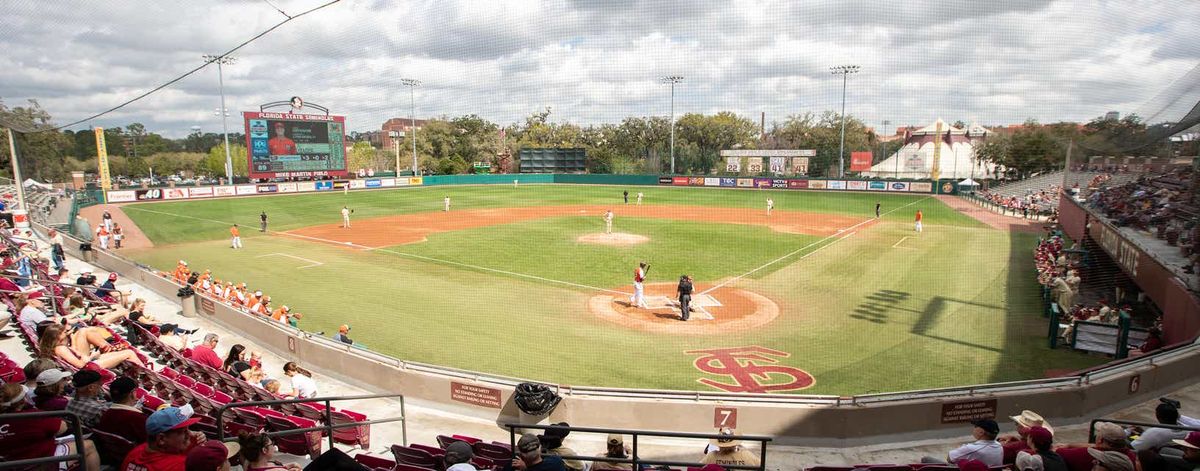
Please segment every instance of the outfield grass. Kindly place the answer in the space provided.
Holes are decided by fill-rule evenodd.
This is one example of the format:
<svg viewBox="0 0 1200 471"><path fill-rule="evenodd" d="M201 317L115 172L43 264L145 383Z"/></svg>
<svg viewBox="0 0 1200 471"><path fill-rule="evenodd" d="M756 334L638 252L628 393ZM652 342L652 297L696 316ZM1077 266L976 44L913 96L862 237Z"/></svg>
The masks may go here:
<svg viewBox="0 0 1200 471"><path fill-rule="evenodd" d="M886 210L919 201L833 245L819 244L736 285L770 297L783 309L779 318L758 330L714 336L683 336L644 333L608 323L585 312L592 291L406 257L411 254L604 287L625 285L634 260L654 259L656 282L690 271L702 280L740 274L768 260L811 244L817 237L778 233L756 226L622 218L620 230L651 236L651 243L625 248L575 244L575 236L596 230L588 218L561 217L432 235L427 242L364 252L249 231L244 251L227 249L225 225L132 209L126 212L162 247L125 254L157 268L170 270L178 258L244 282L305 313L304 330L332 332L342 323L354 325L353 338L372 349L404 359L566 384L709 390L696 379L729 380L697 371L687 350L758 345L792 354L779 363L800 368L816 377L816 384L802 393L846 394L913 389L1043 377L1047 369L1091 367L1103 360L1045 347L1038 286L1033 280L1031 254L1036 237L990 230L934 200L921 196L771 191L778 208L866 216L879 197ZM440 209L440 195L450 193L458 208L598 203L592 197L620 202L620 187L532 186L520 187L455 187L152 204L135 207L198 218L254 224L260 207L271 213L273 230L334 221L343 201L355 208L358 217ZM764 191L645 188L648 203L754 207L765 198ZM909 220L918 206L926 215L926 232L915 236ZM275 254L290 254L322 262L321 266L299 269L305 262Z"/></svg>

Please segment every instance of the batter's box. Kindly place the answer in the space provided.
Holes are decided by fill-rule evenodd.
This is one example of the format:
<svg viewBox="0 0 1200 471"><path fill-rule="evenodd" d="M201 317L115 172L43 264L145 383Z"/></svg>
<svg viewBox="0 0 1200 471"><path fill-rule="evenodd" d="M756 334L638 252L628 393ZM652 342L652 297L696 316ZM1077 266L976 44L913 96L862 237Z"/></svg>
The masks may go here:
<svg viewBox="0 0 1200 471"><path fill-rule="evenodd" d="M723 306L712 296L705 294L694 296L691 306L693 312L689 318L699 320L713 320L716 318L704 308L708 307L716 307ZM669 309L678 310L680 307L677 300L664 296L645 296L645 300L648 308L652 310L657 309Z"/></svg>
<svg viewBox="0 0 1200 471"><path fill-rule="evenodd" d="M693 297L691 304L696 307L700 307L704 308L711 307L719 307L724 306L712 296L708 294L698 294Z"/></svg>

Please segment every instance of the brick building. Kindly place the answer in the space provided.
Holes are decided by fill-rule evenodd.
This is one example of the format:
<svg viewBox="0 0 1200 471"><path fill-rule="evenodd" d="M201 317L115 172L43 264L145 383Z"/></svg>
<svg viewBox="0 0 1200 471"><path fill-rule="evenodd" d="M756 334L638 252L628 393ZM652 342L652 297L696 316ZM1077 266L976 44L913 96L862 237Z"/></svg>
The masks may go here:
<svg viewBox="0 0 1200 471"><path fill-rule="evenodd" d="M393 131L407 134L413 124L413 120L406 118L392 118L385 121L381 127L381 148L388 150L393 149L393 140L389 134ZM426 125L426 120L417 119L415 122L418 132Z"/></svg>

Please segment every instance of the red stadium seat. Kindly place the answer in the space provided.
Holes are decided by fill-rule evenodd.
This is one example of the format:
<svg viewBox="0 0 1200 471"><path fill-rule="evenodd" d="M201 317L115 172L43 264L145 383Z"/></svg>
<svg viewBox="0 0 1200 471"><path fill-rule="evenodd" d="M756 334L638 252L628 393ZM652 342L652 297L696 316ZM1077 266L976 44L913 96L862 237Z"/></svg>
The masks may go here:
<svg viewBox="0 0 1200 471"><path fill-rule="evenodd" d="M440 457L432 454L427 451L399 445L392 445L390 448L398 464L405 464L435 470L442 470L442 461Z"/></svg>
<svg viewBox="0 0 1200 471"><path fill-rule="evenodd" d="M124 458L135 445L132 441L118 435L93 429L91 437L100 456L102 464L114 466L119 466L122 462Z"/></svg>
<svg viewBox="0 0 1200 471"><path fill-rule="evenodd" d="M380 469L391 470L397 465L394 461L374 456L365 453L361 453L353 457L359 463L373 470Z"/></svg>
<svg viewBox="0 0 1200 471"><path fill-rule="evenodd" d="M333 437L335 442L344 444L357 445L364 449L369 449L371 433L369 424L336 429L333 430ZM351 411L345 410L335 411L330 412L333 425L368 421L368 419L366 415Z"/></svg>
<svg viewBox="0 0 1200 471"><path fill-rule="evenodd" d="M512 458L513 454L511 449L507 444L489 443L480 441L473 444L472 448L476 456L487 458L499 462L503 462Z"/></svg>
<svg viewBox="0 0 1200 471"><path fill-rule="evenodd" d="M306 432L294 434L273 436L273 439L281 452L301 456L307 456L313 459L322 453L322 442L320 432ZM281 432L316 426L314 422L298 417L280 417L269 414L266 418L269 429L274 432Z"/></svg>

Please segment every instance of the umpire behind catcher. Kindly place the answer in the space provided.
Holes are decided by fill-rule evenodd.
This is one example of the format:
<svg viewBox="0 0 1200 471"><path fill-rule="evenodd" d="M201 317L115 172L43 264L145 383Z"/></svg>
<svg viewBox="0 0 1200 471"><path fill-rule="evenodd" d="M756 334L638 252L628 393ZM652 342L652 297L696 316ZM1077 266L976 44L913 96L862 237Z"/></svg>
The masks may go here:
<svg viewBox="0 0 1200 471"><path fill-rule="evenodd" d="M693 278L685 274L681 276L677 289L681 311L681 321L687 321L691 310L690 305L691 297L693 289Z"/></svg>

